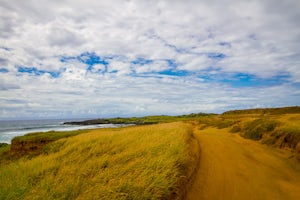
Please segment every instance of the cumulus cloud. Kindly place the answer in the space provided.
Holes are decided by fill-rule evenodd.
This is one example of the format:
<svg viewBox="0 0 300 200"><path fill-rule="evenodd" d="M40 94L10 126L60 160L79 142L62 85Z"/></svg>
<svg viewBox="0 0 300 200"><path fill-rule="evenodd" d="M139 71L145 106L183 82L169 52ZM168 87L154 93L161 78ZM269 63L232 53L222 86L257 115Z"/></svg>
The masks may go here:
<svg viewBox="0 0 300 200"><path fill-rule="evenodd" d="M12 0L8 1L0 0L0 118L31 117L88 117L125 116L155 114L180 114L194 112L221 112L229 109L294 105L299 105L300 57L300 23L300 4L295 0L280 1L275 0L255 1L219 0L200 1L192 0L184 1L124 1L40 0L22 1Z"/></svg>

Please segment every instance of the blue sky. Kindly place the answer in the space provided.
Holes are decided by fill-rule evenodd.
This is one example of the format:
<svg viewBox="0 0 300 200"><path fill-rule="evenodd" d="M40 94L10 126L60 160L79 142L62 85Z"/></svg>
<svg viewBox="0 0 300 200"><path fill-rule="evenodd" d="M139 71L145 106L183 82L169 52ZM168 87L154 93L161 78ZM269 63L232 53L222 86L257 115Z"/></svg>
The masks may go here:
<svg viewBox="0 0 300 200"><path fill-rule="evenodd" d="M300 105L300 5L297 0L264 0L260 1L226 0L222 1L214 0L161 1L131 0L126 1L116 0L111 1L67 0L53 1L47 0L33 1L0 0L0 119L31 118L60 118L137 116L166 114L175 115L200 112L209 112L220 113L227 110L263 107L275 107Z"/></svg>

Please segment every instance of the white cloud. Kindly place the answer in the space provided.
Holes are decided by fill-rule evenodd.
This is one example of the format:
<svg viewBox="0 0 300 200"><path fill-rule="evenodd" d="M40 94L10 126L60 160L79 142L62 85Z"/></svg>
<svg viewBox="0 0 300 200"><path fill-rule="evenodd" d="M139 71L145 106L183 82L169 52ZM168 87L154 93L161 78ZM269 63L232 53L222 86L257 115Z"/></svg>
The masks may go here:
<svg viewBox="0 0 300 200"><path fill-rule="evenodd" d="M156 72L159 72L164 71L168 69L170 69L170 67L167 61L154 61L148 64L142 65L137 64L135 66L134 64L135 71L138 73Z"/></svg>
<svg viewBox="0 0 300 200"><path fill-rule="evenodd" d="M109 72L114 72L114 70L117 74L122 75L127 75L131 73L132 73L132 71L130 67L130 63L126 62L112 60L112 61L109 62L109 66L108 68Z"/></svg>
<svg viewBox="0 0 300 200"><path fill-rule="evenodd" d="M180 63L179 69L184 70L196 71L205 69L211 66L212 62L208 59L206 55L198 55L186 54L182 54L177 57L176 62L177 60L179 64Z"/></svg>
<svg viewBox="0 0 300 200"><path fill-rule="evenodd" d="M300 23L300 5L297 0L275 1L268 0L262 1L213 0L201 1L192 0L182 1L135 1L131 1L47 0L33 1L0 0L0 69L8 69L6 73L0 72L0 118L18 117L93 116L141 115L152 114L177 114L193 112L220 112L228 109L252 107L257 105L266 106L282 106L299 104L300 56ZM260 80L272 80L283 74L287 76L286 81L278 80L277 84L250 85L245 88L222 80L236 73L247 74ZM98 62L88 71L89 65L77 57L85 55L89 58L88 51L106 61L107 65ZM44 73L39 75L17 72L20 66L37 69ZM132 63L139 58L150 61L146 64ZM190 74L176 74L176 70L188 70ZM59 60L64 57L73 58L63 62ZM158 74L169 70L175 74ZM49 72L58 73L57 78ZM203 74L211 77L198 76ZM102 73L107 69L107 73Z"/></svg>

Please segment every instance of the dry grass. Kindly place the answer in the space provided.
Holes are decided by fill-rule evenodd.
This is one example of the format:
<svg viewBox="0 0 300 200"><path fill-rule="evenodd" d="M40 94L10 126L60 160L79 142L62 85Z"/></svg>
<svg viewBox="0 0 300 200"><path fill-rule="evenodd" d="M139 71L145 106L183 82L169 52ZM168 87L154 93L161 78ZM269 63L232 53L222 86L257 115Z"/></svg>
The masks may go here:
<svg viewBox="0 0 300 200"><path fill-rule="evenodd" d="M45 149L45 154L35 157L30 160L24 158L6 165L0 167L0 199L161 199L168 198L171 194L175 192L179 178L184 174L185 165L187 161L187 141L191 135L192 131L190 125L179 122L147 126L131 127L117 129L95 130L72 137L61 139L47 145Z"/></svg>
<svg viewBox="0 0 300 200"><path fill-rule="evenodd" d="M198 123L202 125L200 125L200 130L203 130L208 127L217 127L218 129L229 128L231 133L239 133L243 137L259 141L264 144L270 145L274 147L288 149L291 151L296 153L295 155L300 161L300 114L296 114L289 110L292 114L279 114L286 112L286 108L282 109L274 109L275 114L263 114L257 113L257 110L251 110L250 114L246 113L250 111L229 112L226 114L215 116L204 117L198 120ZM298 112L298 107L294 112ZM270 111L274 111L271 108ZM258 111L264 111L263 109Z"/></svg>

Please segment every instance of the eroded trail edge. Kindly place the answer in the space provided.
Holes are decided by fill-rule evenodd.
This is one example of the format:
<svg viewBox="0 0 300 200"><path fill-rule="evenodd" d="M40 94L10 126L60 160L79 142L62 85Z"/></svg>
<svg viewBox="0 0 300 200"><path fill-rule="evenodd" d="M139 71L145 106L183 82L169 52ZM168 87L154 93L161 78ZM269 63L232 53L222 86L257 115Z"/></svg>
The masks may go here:
<svg viewBox="0 0 300 200"><path fill-rule="evenodd" d="M194 129L194 136L200 145L199 152L201 148L199 163L195 172L193 181L187 193L186 199L190 200L207 199L289 199L300 199L300 170L299 163L289 160L286 152L271 148L258 143L254 141L245 139L236 134L228 133L227 129L207 128L203 130Z"/></svg>

